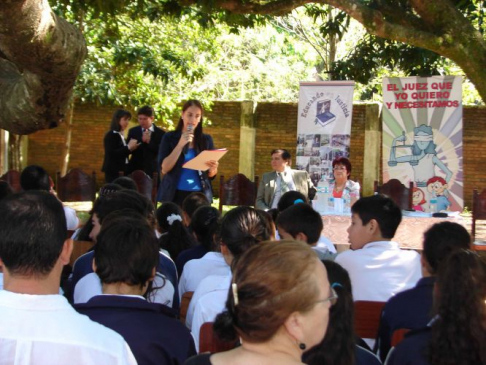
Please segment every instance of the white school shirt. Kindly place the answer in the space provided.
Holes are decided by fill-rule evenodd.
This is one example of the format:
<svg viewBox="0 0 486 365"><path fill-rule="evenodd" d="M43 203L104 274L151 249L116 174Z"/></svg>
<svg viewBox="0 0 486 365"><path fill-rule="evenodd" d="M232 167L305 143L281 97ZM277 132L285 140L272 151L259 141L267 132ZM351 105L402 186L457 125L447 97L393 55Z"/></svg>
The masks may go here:
<svg viewBox="0 0 486 365"><path fill-rule="evenodd" d="M86 316L78 313L74 310L65 298L60 295L38 295L18 294L3 289L0 293L0 364L19 365L44 364L54 365L69 364L77 365L94 364L114 364L125 365L137 363L128 345L119 334L91 320Z"/></svg>
<svg viewBox="0 0 486 365"><path fill-rule="evenodd" d="M79 219L77 216L76 212L73 208L65 206L63 206L66 218L67 228L69 230L75 230L79 225Z"/></svg>
<svg viewBox="0 0 486 365"><path fill-rule="evenodd" d="M196 349L199 353L199 339L200 329L203 324L207 322L214 322L217 315L224 311L232 279L232 275L224 277L219 277L219 281L214 286L212 290L207 292L195 301L195 308L192 320L191 331L195 341Z"/></svg>
<svg viewBox="0 0 486 365"><path fill-rule="evenodd" d="M188 261L184 266L182 274L179 281L179 292L180 300L185 292L194 292L197 288L203 279L211 275L224 276L230 274L230 268L226 263L222 254L218 252L208 252L201 258Z"/></svg>
<svg viewBox="0 0 486 365"><path fill-rule="evenodd" d="M76 284L73 295L73 299L75 304L85 303L95 296L102 295L102 284L99 276L95 273L89 273L80 279ZM171 282L167 279L164 279L164 277L161 273L157 272L152 283L154 288L160 288L155 290L149 294L148 299L149 302L163 304L169 307L172 307L175 289Z"/></svg>
<svg viewBox="0 0 486 365"><path fill-rule="evenodd" d="M347 250L337 255L335 262L339 264L348 271L351 280L354 300L380 301L385 302L394 295L401 291L413 288L422 276L421 270L420 257L415 251L409 250L401 250L397 242L391 241L378 241L366 244L362 249L356 250Z"/></svg>

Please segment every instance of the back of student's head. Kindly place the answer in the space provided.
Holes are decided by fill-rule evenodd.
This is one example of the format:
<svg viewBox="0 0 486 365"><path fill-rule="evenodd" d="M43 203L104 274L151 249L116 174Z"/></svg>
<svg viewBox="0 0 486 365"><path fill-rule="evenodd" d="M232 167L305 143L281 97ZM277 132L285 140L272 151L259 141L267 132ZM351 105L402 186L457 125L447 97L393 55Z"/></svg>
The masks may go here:
<svg viewBox="0 0 486 365"><path fill-rule="evenodd" d="M295 239L298 233L302 233L306 235L308 244L317 244L323 228L323 223L320 214L313 209L309 204L299 203L291 206L279 214L276 224L278 229L282 229L289 234Z"/></svg>
<svg viewBox="0 0 486 365"><path fill-rule="evenodd" d="M191 225L192 231L196 236L199 243L209 251L219 251L219 245L216 245L214 237L218 232L220 227L221 220L219 211L215 208L210 206L201 206L196 210L192 216Z"/></svg>
<svg viewBox="0 0 486 365"><path fill-rule="evenodd" d="M0 256L5 266L12 275L31 276L45 276L51 272L60 255L67 236L66 219L62 205L55 196L43 191L29 191L7 197L0 202Z"/></svg>
<svg viewBox="0 0 486 365"><path fill-rule="evenodd" d="M125 189L131 190L138 191L138 190L137 186L135 182L132 178L125 176L121 176L117 178L112 182L112 183L120 186Z"/></svg>
<svg viewBox="0 0 486 365"><path fill-rule="evenodd" d="M380 194L362 198L355 202L351 209L352 213L357 214L361 220L363 225L368 224L372 219L376 220L380 229L381 235L384 238L389 239L393 238L402 218L401 210L395 202L390 198L384 195L378 195Z"/></svg>
<svg viewBox="0 0 486 365"><path fill-rule="evenodd" d="M8 183L8 182L0 180L0 200L1 200L13 194L14 193L12 188L11 187Z"/></svg>
<svg viewBox="0 0 486 365"><path fill-rule="evenodd" d="M92 213L97 215L99 222L102 223L105 217L112 212L124 209L132 209L143 216L151 223L153 223L154 210L152 202L146 197L136 191L130 190L121 190L98 199L93 206Z"/></svg>
<svg viewBox="0 0 486 365"><path fill-rule="evenodd" d="M134 211L125 210L123 215L119 215L115 212L108 215L97 238L97 243L94 247L94 259L96 267L96 271L102 283L110 284L115 283L125 283L130 285L143 287L153 275L153 270L157 266L159 257L157 240L154 232L147 222L146 218Z"/></svg>
<svg viewBox="0 0 486 365"><path fill-rule="evenodd" d="M423 254L427 262L430 273L434 275L437 271L440 263L455 249L469 249L471 242L471 237L465 228L459 224L451 222L443 222L435 224L424 233Z"/></svg>
<svg viewBox="0 0 486 365"><path fill-rule="evenodd" d="M24 191L33 190L37 190L50 191L50 181L49 176L45 169L39 166L35 165L30 165L25 168L22 172L20 178L20 182L21 186Z"/></svg>
<svg viewBox="0 0 486 365"><path fill-rule="evenodd" d="M196 210L200 207L205 206L209 206L211 205L208 199L204 193L200 192L193 192L184 199L182 203L182 209L189 219L192 219L192 217Z"/></svg>
<svg viewBox="0 0 486 365"><path fill-rule="evenodd" d="M281 212L285 210L289 207L295 204L302 203L308 203L307 199L303 194L298 191L288 191L282 195L277 205L277 208L279 212Z"/></svg>
<svg viewBox="0 0 486 365"><path fill-rule="evenodd" d="M251 247L262 241L268 240L272 238L272 228L270 222L271 218L266 215L265 212L246 206L241 206L233 209L226 213L221 224L221 243L227 246L234 259Z"/></svg>
<svg viewBox="0 0 486 365"><path fill-rule="evenodd" d="M181 209L177 204L170 202L165 202L156 210L156 216L159 228L163 235L159 238L160 247L168 251L172 259L175 260L180 252L193 246L194 242L185 225L182 216L183 214Z"/></svg>
<svg viewBox="0 0 486 365"><path fill-rule="evenodd" d="M355 365L354 349L355 345L354 320L354 305L351 282L348 272L341 265L329 260L322 260L328 275L329 282L338 296L336 303L331 307L328 328L325 336L322 342L304 354L303 361L309 365L331 365L335 364L346 365Z"/></svg>
<svg viewBox="0 0 486 365"><path fill-rule="evenodd" d="M99 193L99 197L103 197L109 195L110 195L113 193L124 189L123 187L117 184L113 183L107 183L100 188Z"/></svg>
<svg viewBox="0 0 486 365"><path fill-rule="evenodd" d="M215 330L221 338L235 339L237 335L245 341L256 343L266 342L275 335L290 315L295 312L305 313L313 307L318 299L319 293L313 273L318 262L317 257L310 247L300 242L285 240L279 242L269 241L253 246L235 261L232 282L236 285L229 290L226 305L226 311L217 316L214 326ZM239 303L235 303L235 292Z"/></svg>
<svg viewBox="0 0 486 365"><path fill-rule="evenodd" d="M486 262L474 251L460 249L453 251L439 267L437 275L436 289L434 293L434 306L438 315L432 326L432 332L428 350L428 359L430 364L450 365L455 364L486 364L486 351L484 345L486 341Z"/></svg>

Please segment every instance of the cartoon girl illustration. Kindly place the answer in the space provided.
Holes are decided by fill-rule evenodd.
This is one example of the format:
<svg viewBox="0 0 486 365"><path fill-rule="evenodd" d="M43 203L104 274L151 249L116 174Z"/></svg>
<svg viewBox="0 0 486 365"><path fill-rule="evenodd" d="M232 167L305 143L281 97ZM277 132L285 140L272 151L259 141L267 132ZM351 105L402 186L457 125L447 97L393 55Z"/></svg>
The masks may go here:
<svg viewBox="0 0 486 365"><path fill-rule="evenodd" d="M435 165L446 174L445 181L449 182L453 174L451 170L437 157L436 146L433 141L433 132L431 127L424 124L414 128L414 140L413 145L396 145L397 142L405 142L407 138L404 131L400 136L393 139L388 166L395 166L399 163L409 162L414 171L414 179L416 187L426 187L429 179L436 175L435 170ZM396 157L396 148L402 148L405 147L411 147L412 151L411 155Z"/></svg>
<svg viewBox="0 0 486 365"><path fill-rule="evenodd" d="M425 196L424 192L420 189L416 187L414 187L413 190L413 209L416 211L424 211L422 204L424 204L426 203Z"/></svg>

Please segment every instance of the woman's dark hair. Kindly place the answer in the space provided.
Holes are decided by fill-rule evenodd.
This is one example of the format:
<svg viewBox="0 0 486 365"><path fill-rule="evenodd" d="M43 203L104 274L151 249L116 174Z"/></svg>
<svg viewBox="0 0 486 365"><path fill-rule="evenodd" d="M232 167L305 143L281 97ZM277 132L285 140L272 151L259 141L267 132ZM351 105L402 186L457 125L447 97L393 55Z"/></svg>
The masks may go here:
<svg viewBox="0 0 486 365"><path fill-rule="evenodd" d="M253 343L259 343L267 341L275 334L293 312L307 312L315 305L319 292L312 273L318 261L314 252L309 246L299 242L288 240L283 240L278 242L272 241L263 242L250 248L234 261L232 284L236 284L236 292L239 304L235 304L233 289L229 290L226 305L226 311L218 315L214 324L214 330L220 338L230 341L234 340L239 336L245 341Z"/></svg>
<svg viewBox="0 0 486 365"><path fill-rule="evenodd" d="M431 337L427 351L427 359L431 365L451 365L486 364L486 278L486 262L476 253L470 250L456 250L440 265L438 270L434 303L437 319L432 326Z"/></svg>
<svg viewBox="0 0 486 365"><path fill-rule="evenodd" d="M200 152L207 149L203 136L203 116L204 110L201 103L197 100L189 100L184 104L182 108L182 112L184 112L190 107L195 106L201 110L201 117L200 121L198 125L194 131L194 140L193 140L195 148L198 152ZM176 128L176 132L182 132L184 124L183 120L181 115L178 124Z"/></svg>
<svg viewBox="0 0 486 365"><path fill-rule="evenodd" d="M220 215L219 210L211 206L202 206L197 209L192 216L192 218L190 226L193 232L196 236L199 243L208 251L219 251L219 245L215 244L214 236L219 230L221 221L220 220Z"/></svg>
<svg viewBox="0 0 486 365"><path fill-rule="evenodd" d="M250 248L260 242L272 239L272 235L271 218L265 212L246 206L241 206L230 210L224 217L221 224L221 232L220 236L222 244L226 245L235 259Z"/></svg>
<svg viewBox="0 0 486 365"><path fill-rule="evenodd" d="M335 305L331 307L330 311L328 328L325 336L321 343L303 354L303 362L309 365L331 365L335 364L346 365L355 365L355 347L356 343L354 329L354 307L350 277L347 271L341 266L333 261L323 260L322 262L326 268L329 282L338 295L338 299Z"/></svg>
<svg viewBox="0 0 486 365"><path fill-rule="evenodd" d="M131 114L129 111L122 109L118 109L113 114L110 126L110 130L115 131L121 131L120 122L121 119L124 118L129 117L127 118L131 119Z"/></svg>
<svg viewBox="0 0 486 365"><path fill-rule="evenodd" d="M171 256L172 260L176 260L180 252L194 246L195 242L185 226L183 221L181 208L177 204L170 202L165 202L156 210L156 216L158 224L162 232L162 235L159 239L160 248L167 250Z"/></svg>

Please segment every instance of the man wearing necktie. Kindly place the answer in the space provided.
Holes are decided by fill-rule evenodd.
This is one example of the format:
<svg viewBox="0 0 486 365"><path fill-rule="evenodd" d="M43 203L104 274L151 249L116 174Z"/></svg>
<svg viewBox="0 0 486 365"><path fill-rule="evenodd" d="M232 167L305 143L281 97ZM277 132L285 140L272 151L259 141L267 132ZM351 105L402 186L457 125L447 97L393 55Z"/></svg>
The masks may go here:
<svg viewBox="0 0 486 365"><path fill-rule="evenodd" d="M158 172L157 157L159 145L165 132L154 124L154 111L152 107L148 106L144 106L138 110L137 115L139 126L130 129L128 135L128 140L133 139L137 140L140 146L133 152L127 168L127 175L136 170L142 170L152 178L153 172Z"/></svg>
<svg viewBox="0 0 486 365"><path fill-rule="evenodd" d="M260 181L255 206L259 209L267 210L272 208L276 208L281 196L288 191L299 191L310 200L314 198L316 190L307 171L303 171L291 169L291 155L286 149L276 149L271 152L272 159L271 163L274 171L265 173Z"/></svg>

